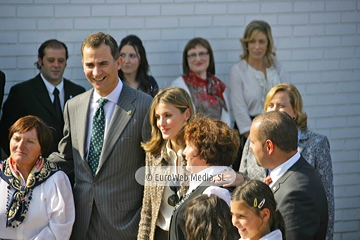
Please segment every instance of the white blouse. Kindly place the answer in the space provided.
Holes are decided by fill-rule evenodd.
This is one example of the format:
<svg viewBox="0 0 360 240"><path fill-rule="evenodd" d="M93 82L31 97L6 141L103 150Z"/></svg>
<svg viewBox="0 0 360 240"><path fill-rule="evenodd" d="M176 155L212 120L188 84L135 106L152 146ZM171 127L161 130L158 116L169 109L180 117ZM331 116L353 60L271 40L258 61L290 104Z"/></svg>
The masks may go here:
<svg viewBox="0 0 360 240"><path fill-rule="evenodd" d="M0 239L24 239L37 240L44 239L48 240L57 239L69 239L72 231L72 227L75 219L75 210L73 196L71 186L67 176L64 172L60 171L55 173L43 183L33 189L32 196L26 216L22 224L15 228L5 228L6 224L6 219L7 189L8 184L2 179L0 179L0 195L2 196L0 199Z"/></svg>
<svg viewBox="0 0 360 240"><path fill-rule="evenodd" d="M278 61L275 61L274 65L266 69L266 73L267 79L262 71L257 70L252 67L243 59L231 67L229 78L229 82L230 100L233 110L236 123L241 134L250 131L251 121L250 116L256 116L260 114L264 106L265 97L270 89L279 83L286 82L287 80L284 69Z"/></svg>

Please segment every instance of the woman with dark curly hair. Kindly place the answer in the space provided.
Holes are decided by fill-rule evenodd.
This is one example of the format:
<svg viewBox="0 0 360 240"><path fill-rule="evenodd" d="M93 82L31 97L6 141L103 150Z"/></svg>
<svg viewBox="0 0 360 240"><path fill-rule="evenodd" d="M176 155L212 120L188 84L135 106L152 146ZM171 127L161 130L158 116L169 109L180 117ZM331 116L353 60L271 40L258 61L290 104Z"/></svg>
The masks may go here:
<svg viewBox="0 0 360 240"><path fill-rule="evenodd" d="M215 194L224 200L229 204L231 195L228 189L216 186L213 181L222 177L222 172L226 170L233 162L237 154L237 149L239 146L239 140L238 131L230 129L227 124L219 120L214 120L207 117L198 116L185 126L184 136L186 147L183 152L186 162L186 169L191 172L189 188L186 195L176 206L171 220L169 234L171 239L186 239L187 235L185 229L184 212L190 200L201 194Z"/></svg>

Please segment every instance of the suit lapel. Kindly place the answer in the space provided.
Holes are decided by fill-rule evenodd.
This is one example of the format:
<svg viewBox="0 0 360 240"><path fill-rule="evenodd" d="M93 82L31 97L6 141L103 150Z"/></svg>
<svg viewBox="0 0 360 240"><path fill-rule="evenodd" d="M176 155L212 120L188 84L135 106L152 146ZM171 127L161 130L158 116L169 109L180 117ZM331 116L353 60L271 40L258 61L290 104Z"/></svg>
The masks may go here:
<svg viewBox="0 0 360 240"><path fill-rule="evenodd" d="M85 162L86 162L86 148L87 143L86 138L87 140L89 122L87 122L92 120L92 117L88 117L90 105L91 97L92 97L93 89L90 90L80 95L77 101L79 103L76 109L76 113L71 113L75 115L74 119L75 118L74 122L76 123L76 133L78 138L79 144L79 151L80 155ZM90 168L89 166L89 171L91 172Z"/></svg>
<svg viewBox="0 0 360 240"><path fill-rule="evenodd" d="M104 140L103 150L101 154L99 164L98 171L102 166L109 156L116 143L119 139L121 135L126 127L128 123L134 114L136 109L132 103L136 98L134 92L124 83L120 96L116 105L115 106L114 112L108 128L106 136Z"/></svg>
<svg viewBox="0 0 360 240"><path fill-rule="evenodd" d="M51 100L49 96L48 91L39 73L34 79L34 87L37 91L36 96L39 100L39 102L45 106L49 111L52 114L57 118L58 118L58 115L57 115L53 106Z"/></svg>
<svg viewBox="0 0 360 240"><path fill-rule="evenodd" d="M66 103L66 101L72 98L73 97L75 97L71 94L73 94L72 91L72 90L69 85L68 82L68 80L64 78L63 80L64 82L64 103Z"/></svg>
<svg viewBox="0 0 360 240"><path fill-rule="evenodd" d="M304 164L305 159L301 156L299 160L284 173L274 184L271 188L274 194L280 189L282 185L286 180L288 178Z"/></svg>

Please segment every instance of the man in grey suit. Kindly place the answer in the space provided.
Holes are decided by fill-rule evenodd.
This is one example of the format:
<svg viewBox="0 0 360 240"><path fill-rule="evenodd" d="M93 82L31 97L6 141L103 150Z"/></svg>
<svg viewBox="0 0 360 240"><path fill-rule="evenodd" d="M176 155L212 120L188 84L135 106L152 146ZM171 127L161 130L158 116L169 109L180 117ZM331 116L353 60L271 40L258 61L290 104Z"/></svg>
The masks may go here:
<svg viewBox="0 0 360 240"><path fill-rule="evenodd" d="M263 113L254 119L250 129L250 146L259 165L270 170L270 178L267 178L269 185L272 190L280 212L283 216L285 224L286 239L296 240L311 239L325 239L327 229L328 219L327 199L323 185L318 175L311 165L303 158L297 150L298 138L298 131L295 123L291 117L285 112L280 112L274 111Z"/></svg>
<svg viewBox="0 0 360 240"><path fill-rule="evenodd" d="M143 193L143 187L136 182L135 177L136 170L144 165L145 154L139 143L147 140L150 136L150 127L147 114L152 100L149 96L122 83L117 74L124 60L119 57L119 51L115 39L109 35L100 32L88 35L82 45L82 64L87 80L93 85L92 89L68 101L64 111L64 137L59 144L59 153L52 153L49 159L58 163L68 174L74 169L75 177L74 195L76 207L76 216L71 239L136 239ZM93 134L103 127L103 137ZM103 125L99 124L98 118L104 118ZM94 157L98 153L98 161L94 163Z"/></svg>

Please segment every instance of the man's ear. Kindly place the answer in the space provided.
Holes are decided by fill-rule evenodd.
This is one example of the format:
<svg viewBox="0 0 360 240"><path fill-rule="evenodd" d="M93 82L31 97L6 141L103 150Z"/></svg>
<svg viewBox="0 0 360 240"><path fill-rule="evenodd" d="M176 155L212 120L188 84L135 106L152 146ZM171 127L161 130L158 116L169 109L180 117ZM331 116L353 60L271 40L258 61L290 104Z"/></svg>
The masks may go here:
<svg viewBox="0 0 360 240"><path fill-rule="evenodd" d="M42 59L40 58L38 58L38 64L39 66L43 66L42 61Z"/></svg>
<svg viewBox="0 0 360 240"><path fill-rule="evenodd" d="M265 145L267 152L270 154L274 152L274 147L275 147L274 143L270 140L266 140Z"/></svg>
<svg viewBox="0 0 360 240"><path fill-rule="evenodd" d="M116 62L117 62L117 70L120 70L123 64L123 58L121 57L119 57Z"/></svg>

